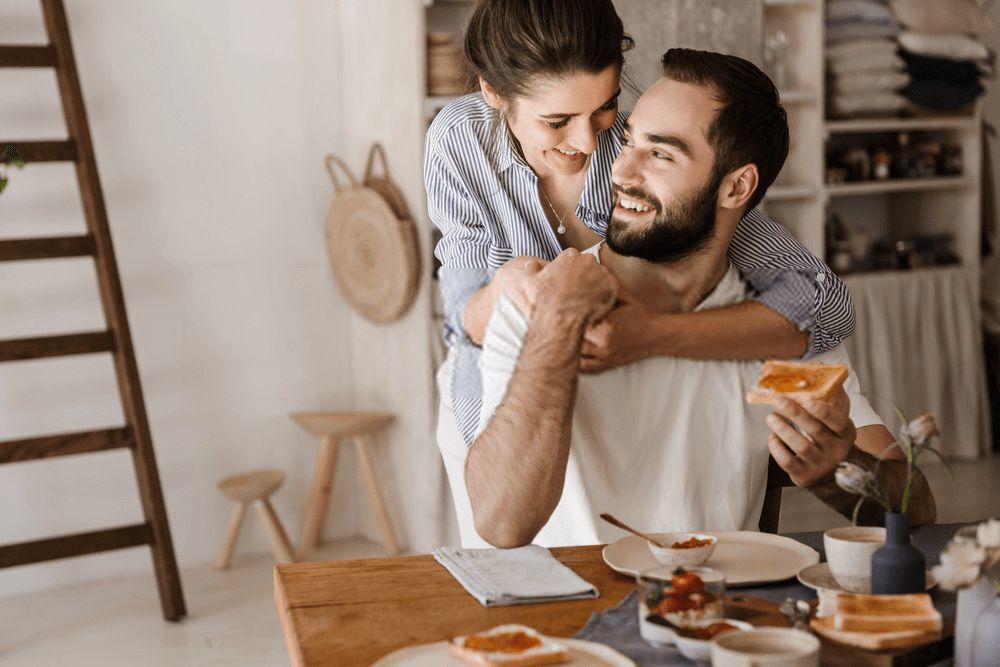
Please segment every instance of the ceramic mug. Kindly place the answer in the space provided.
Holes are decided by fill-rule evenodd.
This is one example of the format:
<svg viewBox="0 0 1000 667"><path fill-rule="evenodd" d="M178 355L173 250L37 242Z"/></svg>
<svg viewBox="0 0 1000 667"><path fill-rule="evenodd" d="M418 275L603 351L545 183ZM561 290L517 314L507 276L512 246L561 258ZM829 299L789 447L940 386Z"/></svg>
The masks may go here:
<svg viewBox="0 0 1000 667"><path fill-rule="evenodd" d="M785 628L758 628L752 630L726 633L717 637L713 642L711 650L711 664L716 667L819 667L820 643L816 637L807 632Z"/></svg>
<svg viewBox="0 0 1000 667"><path fill-rule="evenodd" d="M872 555L885 544L886 532L884 527L865 527L851 526L827 530L824 534L824 549L831 573L838 585L849 592L867 594L871 592L871 567Z"/></svg>

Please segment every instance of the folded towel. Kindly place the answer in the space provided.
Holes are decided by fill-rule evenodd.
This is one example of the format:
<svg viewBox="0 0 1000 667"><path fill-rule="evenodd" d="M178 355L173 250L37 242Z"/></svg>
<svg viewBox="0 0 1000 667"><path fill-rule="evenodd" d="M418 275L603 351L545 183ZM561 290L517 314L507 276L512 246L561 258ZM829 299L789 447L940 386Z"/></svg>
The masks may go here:
<svg viewBox="0 0 1000 667"><path fill-rule="evenodd" d="M959 82L943 80L925 79L912 82L900 92L914 104L922 108L935 111L955 111L963 108L971 104L983 94L984 89L978 81L966 82Z"/></svg>
<svg viewBox="0 0 1000 667"><path fill-rule="evenodd" d="M982 64L972 60L959 60L924 56L901 49L900 56L905 62L906 71L910 73L915 79L935 79L969 83L978 81L981 76L986 73Z"/></svg>
<svg viewBox="0 0 1000 667"><path fill-rule="evenodd" d="M898 25L894 22L866 22L852 21L842 22L838 20L832 21L828 20L826 23L825 40L828 45L846 40L894 37L899 31Z"/></svg>
<svg viewBox="0 0 1000 667"><path fill-rule="evenodd" d="M875 93L896 91L910 83L912 77L905 73L893 71L875 71L851 73L833 77L833 88L836 93L851 95L867 93Z"/></svg>
<svg viewBox="0 0 1000 667"><path fill-rule="evenodd" d="M835 116L850 116L895 113L908 106L907 99L898 94L890 92L882 93L869 93L854 95L835 94L831 100L831 107Z"/></svg>
<svg viewBox="0 0 1000 667"><path fill-rule="evenodd" d="M991 27L990 21L981 8L968 0L891 0L890 6L900 23L912 30L931 32L946 32L982 35Z"/></svg>
<svg viewBox="0 0 1000 667"><path fill-rule="evenodd" d="M906 30L899 34L898 39L901 46L907 50L920 55L961 60L987 60L989 56L989 51L982 43L967 35L956 33L931 33Z"/></svg>
<svg viewBox="0 0 1000 667"><path fill-rule="evenodd" d="M904 61L895 53L889 54L861 54L860 56L829 59L828 64L831 72L838 75L861 72L896 72L903 71Z"/></svg>
<svg viewBox="0 0 1000 667"><path fill-rule="evenodd" d="M595 598L599 596L597 589L555 559L547 549L536 545L511 549L460 549L445 547L434 550L434 558L447 569L464 588L485 607Z"/></svg>
<svg viewBox="0 0 1000 667"><path fill-rule="evenodd" d="M827 57L831 59L843 59L861 56L875 55L884 56L894 54L898 48L898 44L894 39L886 38L875 38L871 39L857 39L844 41L828 46L825 51Z"/></svg>
<svg viewBox="0 0 1000 667"><path fill-rule="evenodd" d="M828 0L826 7L826 15L827 21L834 20L849 20L865 22L872 22L895 23L895 17L886 4L877 0Z"/></svg>

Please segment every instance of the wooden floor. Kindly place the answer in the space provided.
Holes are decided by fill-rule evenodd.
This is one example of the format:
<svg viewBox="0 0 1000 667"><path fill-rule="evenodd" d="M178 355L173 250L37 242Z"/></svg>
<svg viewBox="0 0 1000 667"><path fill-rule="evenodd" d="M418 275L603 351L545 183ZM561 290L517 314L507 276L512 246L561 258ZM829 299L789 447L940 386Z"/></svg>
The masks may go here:
<svg viewBox="0 0 1000 667"><path fill-rule="evenodd" d="M183 569L183 578L190 616L180 625L162 622L151 577L133 577L0 599L0 666L43 667L66 664L113 667L139 664L153 666L272 666L288 664L273 596L270 556L237 557L231 570L220 574L208 564ZM939 465L927 471L939 501L939 520L951 522L969 521L986 516L1000 516L1000 495L989 492L1000 480L1000 456L984 462L956 464L954 482ZM815 530L844 522L804 493L792 488L784 493L781 531ZM382 555L382 546L359 540L326 544L316 555L320 558L352 558Z"/></svg>

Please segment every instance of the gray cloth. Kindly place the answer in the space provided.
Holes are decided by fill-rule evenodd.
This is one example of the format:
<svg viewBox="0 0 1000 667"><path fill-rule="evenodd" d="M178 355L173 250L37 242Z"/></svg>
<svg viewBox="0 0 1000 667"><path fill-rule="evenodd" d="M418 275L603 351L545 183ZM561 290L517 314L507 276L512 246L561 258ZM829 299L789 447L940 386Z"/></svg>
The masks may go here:
<svg viewBox="0 0 1000 667"><path fill-rule="evenodd" d="M984 456L990 449L989 410L982 344L980 305L975 299L978 271L973 267L956 266L881 273L877 275L848 275L844 279L854 299L857 316L857 331L845 344L865 394L894 433L898 424L893 416L895 406L911 418L925 412L933 412L941 434L937 447L947 458L973 460Z"/></svg>
<svg viewBox="0 0 1000 667"><path fill-rule="evenodd" d="M445 547L434 550L434 558L448 570L464 588L485 607L596 598L600 595L597 589L554 558L547 549L534 545L511 549L460 549Z"/></svg>
<svg viewBox="0 0 1000 667"><path fill-rule="evenodd" d="M641 638L638 625L638 598L636 592L632 592L617 605L602 612L593 614L581 631L573 637L606 644L633 660L640 666L668 666L693 664L673 646L655 647ZM918 528L914 531L913 542L925 555L929 566L937 563L941 552L960 526L959 524L943 524ZM815 591L792 580L763 586L730 590L730 595L739 594L767 599L779 603L790 597L802 600L810 600L816 597ZM955 618L956 595L935 588L931 594L935 606L942 615L945 623L953 623ZM788 536L819 551L823 557L822 532L794 533Z"/></svg>

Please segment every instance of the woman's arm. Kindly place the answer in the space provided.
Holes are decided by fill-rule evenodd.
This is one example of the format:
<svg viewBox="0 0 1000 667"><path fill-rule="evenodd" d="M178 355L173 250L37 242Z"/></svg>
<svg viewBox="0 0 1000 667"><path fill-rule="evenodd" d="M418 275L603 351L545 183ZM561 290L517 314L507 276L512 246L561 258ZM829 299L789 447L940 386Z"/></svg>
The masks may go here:
<svg viewBox="0 0 1000 667"><path fill-rule="evenodd" d="M463 318L469 303L478 301L477 295L492 277L488 259L492 238L483 223L477 200L468 189L446 151L434 142L432 131L428 136L425 154L424 175L429 218L443 234L434 251L441 264L438 274L445 316L445 341L450 347L465 337Z"/></svg>
<svg viewBox="0 0 1000 667"><path fill-rule="evenodd" d="M489 322L498 301L503 293L508 293L516 300L533 301L533 295L525 292L529 289L530 279L547 262L531 256L521 256L508 261L496 271L489 283L478 290L467 300L462 318L462 323L466 334L472 341L481 346Z"/></svg>
<svg viewBox="0 0 1000 667"><path fill-rule="evenodd" d="M754 290L753 301L764 305L783 316L801 331L811 333L805 355L809 357L833 349L854 332L855 316L852 298L847 288L825 263L811 253L782 226L756 210L752 210L739 222L730 246L729 254L733 263Z"/></svg>
<svg viewBox="0 0 1000 667"><path fill-rule="evenodd" d="M585 339L581 369L587 372L598 372L652 356L671 356L701 359L741 359L806 357L831 349L854 331L854 311L850 294L840 280L781 226L755 211L751 211L738 226L730 247L730 259L753 290L750 301L726 307L682 314L658 314L645 311L639 304L626 302L588 332Z"/></svg>

